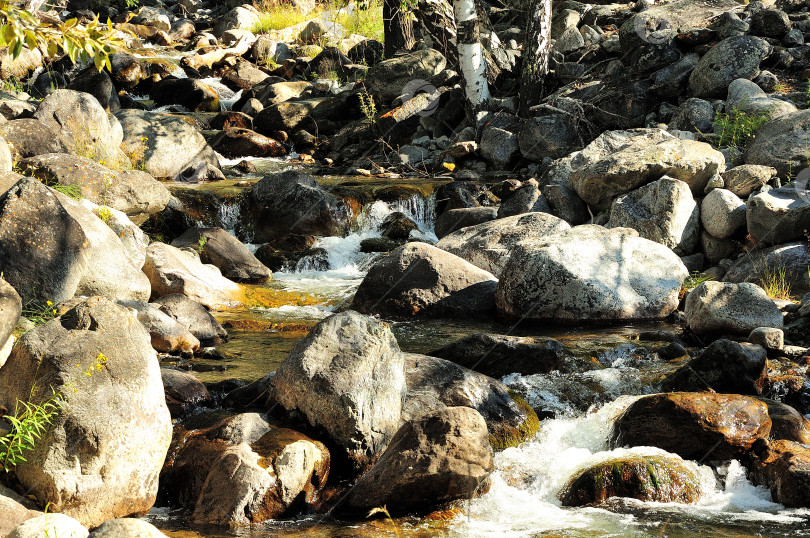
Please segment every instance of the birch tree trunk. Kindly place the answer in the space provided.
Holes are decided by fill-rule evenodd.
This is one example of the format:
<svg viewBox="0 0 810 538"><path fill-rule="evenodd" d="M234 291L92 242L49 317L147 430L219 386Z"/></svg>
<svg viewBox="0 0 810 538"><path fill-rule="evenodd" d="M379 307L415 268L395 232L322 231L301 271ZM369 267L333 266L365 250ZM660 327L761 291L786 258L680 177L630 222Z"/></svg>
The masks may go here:
<svg viewBox="0 0 810 538"><path fill-rule="evenodd" d="M384 0L383 7L384 55L385 59L392 58L397 51L401 49L410 49L415 45L415 41L412 20L404 10L404 0Z"/></svg>
<svg viewBox="0 0 810 538"><path fill-rule="evenodd" d="M468 115L472 120L477 112L483 109L490 96L486 73L486 64L480 39L478 20L475 4L473 0L454 0L454 10L457 26L457 44L459 63L465 95L465 104Z"/></svg>
<svg viewBox="0 0 810 538"><path fill-rule="evenodd" d="M526 34L520 92L520 111L522 116L528 116L529 108L540 103L543 93L543 83L549 69L549 58L551 42L551 0L531 0L529 11L529 19Z"/></svg>

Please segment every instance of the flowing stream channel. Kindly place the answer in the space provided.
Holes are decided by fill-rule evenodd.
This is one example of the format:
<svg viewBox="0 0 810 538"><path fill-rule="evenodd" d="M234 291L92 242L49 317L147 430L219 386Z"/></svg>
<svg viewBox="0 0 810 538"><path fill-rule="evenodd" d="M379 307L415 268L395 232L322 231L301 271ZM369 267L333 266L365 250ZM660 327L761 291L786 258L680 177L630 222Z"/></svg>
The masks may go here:
<svg viewBox="0 0 810 538"><path fill-rule="evenodd" d="M643 330L670 330L665 324L616 326L596 329L586 328L514 327L490 320L428 320L393 323L392 327L403 351L427 353L468 335L482 332L556 338L566 346L567 352L597 366L579 371L524 376L514 373L501 379L534 407L548 411L534 439L496 454L496 469L488 492L439 518L379 520L353 524L340 523L323 516L309 515L230 531L189 525L180 512L156 507L146 518L173 537L228 536L259 538L274 536L517 536L810 536L810 510L788 509L771 501L770 492L747 481L745 469L736 461L720 468L697 466L703 484L701 501L691 505L647 503L630 500L615 503L608 508L563 508L557 496L570 477L583 466L627 450L606 450L611 421L629 404L629 396L656 392L659 380L681 364L659 359L655 343L640 342L637 335ZM379 236L378 225L393 211L402 211L419 225L412 238L435 243L433 224L435 201L432 196L416 195L393 202L377 200L362 207L348 236L319 238L315 246L326 250L329 268L318 267L304 259L295 266L275 273L270 283L248 287L256 300L245 309L216 313L230 333L230 340L219 348L225 359L196 361L191 367L202 381L212 383L229 380L253 381L276 369L292 347L319 320L348 305L356 289L377 254L360 253L361 240ZM238 203L223 203L197 223L221 226L250 244L250 234L240 233L241 217ZM230 182L257 179L265 173L296 166L292 160L251 159L257 170L253 177L231 178ZM219 93L224 110L229 108L240 96L213 79L205 79ZM177 63L178 55L147 49L141 57ZM644 454L659 453L658 449L641 447L628 452ZM241 160L221 160L224 168ZM349 178L331 178L338 183Z"/></svg>

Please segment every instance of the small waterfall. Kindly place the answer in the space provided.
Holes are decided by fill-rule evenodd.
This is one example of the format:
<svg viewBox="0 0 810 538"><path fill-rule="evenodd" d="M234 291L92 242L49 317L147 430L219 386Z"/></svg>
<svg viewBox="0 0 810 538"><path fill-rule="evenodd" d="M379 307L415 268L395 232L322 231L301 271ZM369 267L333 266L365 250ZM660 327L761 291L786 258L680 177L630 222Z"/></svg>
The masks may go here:
<svg viewBox="0 0 810 538"><path fill-rule="evenodd" d="M233 105L238 101L243 91L241 90L235 92L222 83L219 78L211 77L199 80L213 89L218 94L220 102L220 108L224 111L231 110Z"/></svg>

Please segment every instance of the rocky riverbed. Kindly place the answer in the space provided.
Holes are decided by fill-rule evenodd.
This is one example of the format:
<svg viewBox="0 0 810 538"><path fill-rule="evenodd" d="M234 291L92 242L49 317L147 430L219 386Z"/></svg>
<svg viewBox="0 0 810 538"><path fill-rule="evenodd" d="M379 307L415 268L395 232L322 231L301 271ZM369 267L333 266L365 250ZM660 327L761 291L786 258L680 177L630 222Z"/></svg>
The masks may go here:
<svg viewBox="0 0 810 538"><path fill-rule="evenodd" d="M272 30L254 5L176 0L133 6L69 4L62 18L110 18L127 47L113 54L109 72L26 49L17 57L0 55L0 301L0 536L377 536L810 535L810 336L810 191L807 184L810 9L801 2L645 1L629 4L554 2L549 67L541 102L519 111L527 14L517 6L480 3L477 15L490 96L484 108L470 111L450 2L417 2L413 46L385 57L385 44L336 23L363 6L320 6L301 1L267 10L294 10L302 22Z"/></svg>

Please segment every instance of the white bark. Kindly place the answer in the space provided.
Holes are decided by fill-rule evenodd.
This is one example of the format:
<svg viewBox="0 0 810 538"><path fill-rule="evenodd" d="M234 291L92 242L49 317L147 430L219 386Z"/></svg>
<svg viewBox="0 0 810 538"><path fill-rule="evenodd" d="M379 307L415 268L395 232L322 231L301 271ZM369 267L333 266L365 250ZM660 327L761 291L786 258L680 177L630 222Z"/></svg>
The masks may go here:
<svg viewBox="0 0 810 538"><path fill-rule="evenodd" d="M459 60L459 65L464 83L465 93L468 106L472 111L479 110L490 97L486 74L486 65L478 32L478 21L474 0L454 0L454 11L458 26L457 45Z"/></svg>

